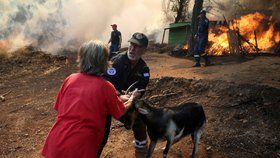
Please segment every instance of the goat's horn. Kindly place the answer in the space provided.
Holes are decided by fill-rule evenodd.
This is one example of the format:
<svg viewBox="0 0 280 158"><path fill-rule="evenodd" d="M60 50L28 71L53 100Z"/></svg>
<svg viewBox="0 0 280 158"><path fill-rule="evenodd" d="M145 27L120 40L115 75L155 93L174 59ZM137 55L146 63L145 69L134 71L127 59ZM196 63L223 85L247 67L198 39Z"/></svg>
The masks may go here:
<svg viewBox="0 0 280 158"><path fill-rule="evenodd" d="M129 86L125 93L125 94L129 94L127 93L130 92L134 85L135 85L139 82L137 81L135 82Z"/></svg>

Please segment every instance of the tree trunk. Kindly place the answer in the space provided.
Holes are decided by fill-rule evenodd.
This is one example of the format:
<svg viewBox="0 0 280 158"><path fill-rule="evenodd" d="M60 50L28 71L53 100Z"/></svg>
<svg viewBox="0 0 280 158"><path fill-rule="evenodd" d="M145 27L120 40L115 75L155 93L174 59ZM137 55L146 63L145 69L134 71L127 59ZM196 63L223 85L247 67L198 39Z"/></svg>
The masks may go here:
<svg viewBox="0 0 280 158"><path fill-rule="evenodd" d="M186 0L179 0L178 3L177 15L175 19L175 23L177 23L184 20L186 19L183 19L183 14L185 5L184 7L184 5Z"/></svg>
<svg viewBox="0 0 280 158"><path fill-rule="evenodd" d="M191 30L191 35L189 39L189 55L193 55L194 53L194 43L195 45L194 37L197 32L198 24L198 18L197 18L199 14L202 9L203 5L203 0L195 0L195 4L194 4L192 17Z"/></svg>

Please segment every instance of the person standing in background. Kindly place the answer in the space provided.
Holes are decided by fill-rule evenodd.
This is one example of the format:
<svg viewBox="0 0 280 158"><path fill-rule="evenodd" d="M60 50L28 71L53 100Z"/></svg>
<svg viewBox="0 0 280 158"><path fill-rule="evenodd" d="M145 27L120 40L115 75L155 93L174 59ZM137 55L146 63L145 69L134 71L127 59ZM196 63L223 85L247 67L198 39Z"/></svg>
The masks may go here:
<svg viewBox="0 0 280 158"><path fill-rule="evenodd" d="M207 47L208 40L208 36L209 30L208 32L209 26L209 21L207 17L206 16L206 12L205 10L201 10L199 17L198 15L199 20L198 25L198 30L195 36L195 40L194 55L195 62L196 62L194 66L192 67L199 67L201 66L200 61L200 57L204 57L205 61L205 66L209 66L210 65L210 61L209 57L205 51L206 45Z"/></svg>
<svg viewBox="0 0 280 158"><path fill-rule="evenodd" d="M117 25L115 24L110 25L112 26L112 30L110 40L109 39L108 44L111 43L110 47L109 58L110 60L113 55L113 53L119 51L119 50L121 47L122 39L121 32L117 30Z"/></svg>

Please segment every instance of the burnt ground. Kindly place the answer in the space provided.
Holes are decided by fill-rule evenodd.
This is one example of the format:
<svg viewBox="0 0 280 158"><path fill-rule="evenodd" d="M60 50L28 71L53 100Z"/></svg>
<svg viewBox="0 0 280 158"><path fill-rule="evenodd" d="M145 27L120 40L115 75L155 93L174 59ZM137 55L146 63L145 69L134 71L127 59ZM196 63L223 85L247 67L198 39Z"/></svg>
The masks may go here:
<svg viewBox="0 0 280 158"><path fill-rule="evenodd" d="M178 58L167 55L149 52L144 57L151 69L151 79L144 98L150 101L155 107L174 106L183 102L197 102L203 105L207 118L207 122L204 134L201 141L198 157L228 158L242 157L246 158L255 157L280 157L279 109L280 101L280 56L254 56L240 57L232 56L212 58L214 65L209 67L192 68L193 61L188 58ZM16 52L14 57L8 58L1 57L0 64L0 95L9 92L5 97L5 101L0 102L0 157L14 158L19 157L40 157L39 152L42 147L44 140L54 121L56 114L52 107L58 90L64 78L70 74L77 71L74 55L68 54L68 57L47 55L37 50L27 49L21 49ZM135 155L133 145L133 135L131 131L127 131L119 122L114 121L109 139L102 156L108 158L120 158L143 157L143 155ZM190 156L192 148L191 138L187 137L172 146L168 157L181 158ZM152 157L162 157L164 142L159 142Z"/></svg>

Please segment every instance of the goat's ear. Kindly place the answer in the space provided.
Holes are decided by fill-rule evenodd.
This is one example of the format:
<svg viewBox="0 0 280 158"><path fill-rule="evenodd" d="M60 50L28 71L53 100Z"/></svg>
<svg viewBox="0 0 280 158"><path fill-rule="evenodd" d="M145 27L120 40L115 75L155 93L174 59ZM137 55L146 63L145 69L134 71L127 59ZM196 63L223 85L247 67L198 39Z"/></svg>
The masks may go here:
<svg viewBox="0 0 280 158"><path fill-rule="evenodd" d="M149 114L148 110L143 108L137 108L137 111L142 114L145 115Z"/></svg>

